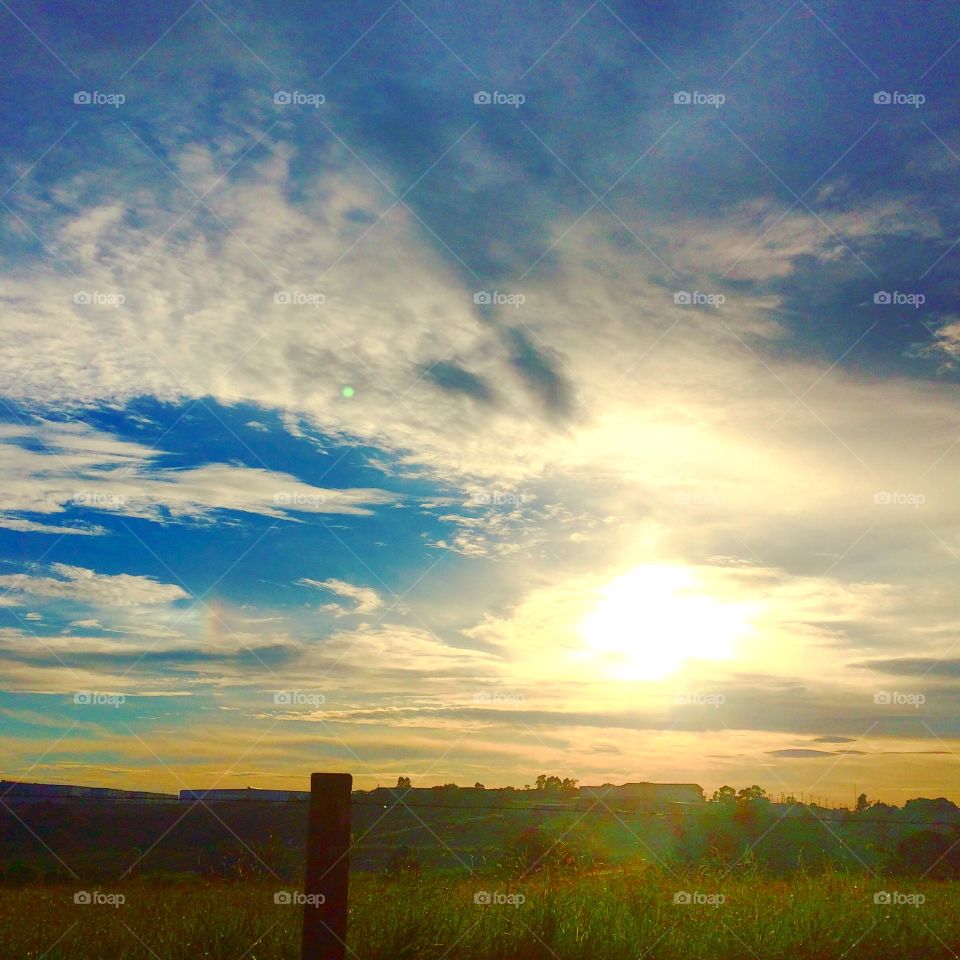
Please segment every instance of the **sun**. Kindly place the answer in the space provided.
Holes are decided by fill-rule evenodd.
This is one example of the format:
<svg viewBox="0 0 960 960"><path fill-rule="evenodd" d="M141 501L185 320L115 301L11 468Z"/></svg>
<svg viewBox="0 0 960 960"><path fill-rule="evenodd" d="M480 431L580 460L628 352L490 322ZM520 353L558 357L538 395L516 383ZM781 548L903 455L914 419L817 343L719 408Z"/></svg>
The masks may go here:
<svg viewBox="0 0 960 960"><path fill-rule="evenodd" d="M608 674L624 680L659 680L679 671L687 661L697 659L717 660L730 659L735 655L735 642L752 630L750 605L721 599L705 587L693 568L650 564L637 567L607 584L601 591L599 602L581 621L580 628L585 645L584 655L599 663Z"/></svg>

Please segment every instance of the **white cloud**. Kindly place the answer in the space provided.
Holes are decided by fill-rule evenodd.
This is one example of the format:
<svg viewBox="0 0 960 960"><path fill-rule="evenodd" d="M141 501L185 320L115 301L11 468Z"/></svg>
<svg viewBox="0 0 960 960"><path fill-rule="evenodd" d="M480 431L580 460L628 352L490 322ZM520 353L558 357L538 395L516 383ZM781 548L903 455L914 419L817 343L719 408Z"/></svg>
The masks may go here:
<svg viewBox="0 0 960 960"><path fill-rule="evenodd" d="M72 507L155 520L208 518L218 510L231 510L293 520L296 514L369 514L374 506L396 502L396 495L380 489L339 489L315 487L286 473L224 463L212 463L186 469L173 469L162 464L166 453L132 441L123 440L81 424L43 421L28 425L0 425L0 511L0 526L27 532L103 534L99 526L70 527L42 523L9 515L15 511L54 515Z"/></svg>
<svg viewBox="0 0 960 960"><path fill-rule="evenodd" d="M124 574L113 575L99 574L92 570L55 562L50 569L62 579L24 574L0 575L0 586L27 596L71 600L94 606L136 606L142 604L164 604L190 596L178 585L161 583L149 577Z"/></svg>
<svg viewBox="0 0 960 960"><path fill-rule="evenodd" d="M0 528L8 529L21 532L36 532L63 535L80 535L93 536L102 535L106 532L103 527L92 525L65 526L40 523L25 519L0 514Z"/></svg>
<svg viewBox="0 0 960 960"><path fill-rule="evenodd" d="M960 362L960 317L951 316L944 319L933 331L933 339L924 343L914 345L911 352L915 355L932 357L942 360L942 368L953 368Z"/></svg>
<svg viewBox="0 0 960 960"><path fill-rule="evenodd" d="M359 689L372 677L399 678L406 674L413 678L433 677L470 678L499 672L498 658L487 652L450 645L422 627L393 624L374 626L364 625L355 630L335 632L308 654L301 669L313 659L340 682L340 671L345 670L350 673L350 684Z"/></svg>
<svg viewBox="0 0 960 960"><path fill-rule="evenodd" d="M291 146L279 142L267 160L248 168L243 179L223 181L208 202L227 225L215 242L191 217L164 236L172 211L138 196L137 222L118 213L118 199L96 208L70 207L67 184L59 207L45 210L61 256L83 279L68 280L35 264L28 276L9 272L0 282L7 334L0 346L0 392L24 401L119 402L145 393L170 401L211 396L222 403L251 402L279 412L289 431L382 448L409 466L462 485L477 477L520 482L580 468L596 428L625 408L639 413L680 400L687 419L715 416L718 398L732 415L759 402L770 416L769 378L735 338L763 338L769 344L784 336L778 296L740 285L721 311L677 310L672 301L673 286L710 291L739 255L739 277L757 281L789 275L802 257L856 263L851 252L813 215L795 210L774 226L781 209L765 197L743 205L727 217L655 224L655 245L678 273L667 284L656 260L643 269L605 234L605 218L588 216L556 246L557 267L548 275L535 271L522 284L526 301L520 309L481 315L473 304L473 292L430 246L416 221L399 205L366 231L358 210L374 219L394 201L361 168L334 150L316 159L322 171L294 204L289 198ZM855 249L889 234L930 237L936 226L908 206L891 202L830 214L831 229ZM122 291L127 300L119 308L73 304L72 286ZM212 164L213 147L192 145L171 159L184 172ZM540 356L525 370L512 328L520 329ZM544 409L559 394L573 409L567 422ZM620 440L603 460L611 483L621 482L614 469ZM728 387L758 376L760 380L741 397ZM813 364L799 373L812 381L823 371ZM324 302L295 301L322 293ZM648 221L638 214L636 228L645 231Z"/></svg>
<svg viewBox="0 0 960 960"><path fill-rule="evenodd" d="M355 605L351 610L344 610L337 605L329 605L340 611L340 614L352 613L363 615L375 612L382 607L383 602L377 592L369 587L357 586L341 580L331 578L323 581L319 581L307 578L303 578L296 582L303 585L327 591L348 599L354 601Z"/></svg>
<svg viewBox="0 0 960 960"><path fill-rule="evenodd" d="M756 198L714 220L695 220L681 225L670 237L671 263L703 274L728 275L731 279L759 281L788 276L794 271L797 258L808 257L823 262L837 262L844 259L854 263L883 236L909 236L928 239L941 236L942 232L936 218L928 211L900 201L888 201L842 210L833 210L820 215L796 208L785 213L782 204L767 198Z"/></svg>

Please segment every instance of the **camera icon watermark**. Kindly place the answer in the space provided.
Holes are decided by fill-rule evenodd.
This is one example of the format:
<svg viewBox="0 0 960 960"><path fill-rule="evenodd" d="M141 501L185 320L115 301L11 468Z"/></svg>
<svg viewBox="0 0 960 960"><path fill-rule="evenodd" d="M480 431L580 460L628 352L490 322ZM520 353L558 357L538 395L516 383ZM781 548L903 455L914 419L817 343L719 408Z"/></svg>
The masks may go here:
<svg viewBox="0 0 960 960"><path fill-rule="evenodd" d="M105 93L98 91L76 91L73 95L73 104L78 105L111 106L117 109L126 102L126 98L124 94L114 93Z"/></svg>
<svg viewBox="0 0 960 960"><path fill-rule="evenodd" d="M880 891L873 895L873 901L875 905L892 906L909 906L918 907L922 905L926 902L926 896L923 894L912 894L897 892Z"/></svg>
<svg viewBox="0 0 960 960"><path fill-rule="evenodd" d="M724 304L726 299L725 295L717 293L709 293L698 291L676 291L673 295L673 301L675 305L686 306L705 306L718 307Z"/></svg>
<svg viewBox="0 0 960 960"><path fill-rule="evenodd" d="M720 893L714 894L709 894L697 891L692 892L684 891L678 891L673 894L673 903L676 905L695 905L718 906L723 905L726 901L726 896Z"/></svg>
<svg viewBox="0 0 960 960"><path fill-rule="evenodd" d="M324 904L326 899L324 894L305 894L299 891L288 891L282 890L274 893L273 898L274 904L279 905L302 906L318 907Z"/></svg>
<svg viewBox="0 0 960 960"><path fill-rule="evenodd" d="M516 93L506 93L498 91L489 92L489 91L482 90L474 92L473 99L474 104L479 105L504 105L518 108L527 101L524 94Z"/></svg>
<svg viewBox="0 0 960 960"><path fill-rule="evenodd" d="M90 291L76 291L73 296L73 301L75 305L87 305L117 307L123 305L126 301L126 297L124 294L115 292Z"/></svg>
<svg viewBox="0 0 960 960"><path fill-rule="evenodd" d="M124 507L128 500L127 496L116 494L107 494L99 491L89 490L75 491L71 501L78 505L104 509L116 509Z"/></svg>
<svg viewBox="0 0 960 960"><path fill-rule="evenodd" d="M504 506L519 507L529 500L526 495L518 492L495 490L488 491L478 491L473 494L471 500L473 504L488 506Z"/></svg>
<svg viewBox="0 0 960 960"><path fill-rule="evenodd" d="M913 706L916 710L926 702L926 698L924 694L920 693L911 694L898 691L876 691L873 696L874 704L879 705L902 706Z"/></svg>
<svg viewBox="0 0 960 960"><path fill-rule="evenodd" d="M118 708L126 702L126 696L122 694L116 694L93 691L82 691L73 693L73 701L75 705L94 706L110 706L114 708Z"/></svg>
<svg viewBox="0 0 960 960"><path fill-rule="evenodd" d="M276 506L290 508L317 509L326 502L326 494L316 493L279 491L273 495L273 501Z"/></svg>
<svg viewBox="0 0 960 960"><path fill-rule="evenodd" d="M506 306L512 306L516 309L527 301L525 295L517 293L508 293L497 290L491 291L484 290L475 292L473 296L473 302L477 305Z"/></svg>
<svg viewBox="0 0 960 960"><path fill-rule="evenodd" d="M473 898L474 905L485 906L489 906L508 905L518 907L527 901L524 894L520 893L505 893L498 891L492 891L481 890L474 893Z"/></svg>
<svg viewBox="0 0 960 960"><path fill-rule="evenodd" d="M325 695L321 693L299 690L274 691L273 701L275 705L294 707L317 707L324 704L326 700Z"/></svg>
<svg viewBox="0 0 960 960"><path fill-rule="evenodd" d="M318 93L307 93L296 90L291 92L290 91L280 90L273 94L273 104L280 105L311 106L317 109L327 101L325 95Z"/></svg>
<svg viewBox="0 0 960 960"><path fill-rule="evenodd" d="M906 93L899 91L876 91L873 96L873 103L879 105L904 105L918 108L926 102L925 95L918 93Z"/></svg>
<svg viewBox="0 0 960 960"><path fill-rule="evenodd" d="M315 292L290 291L284 290L275 292L273 299L275 304L282 305L309 306L316 308L325 303L326 298L323 293Z"/></svg>
<svg viewBox="0 0 960 960"><path fill-rule="evenodd" d="M920 293L908 293L897 291L878 291L874 293L873 299L874 305L904 305L913 306L916 310L926 302L926 298L924 294Z"/></svg>
<svg viewBox="0 0 960 960"><path fill-rule="evenodd" d="M721 93L708 93L694 90L696 91L676 91L673 95L673 102L677 105L702 105L713 106L716 110L726 102L726 96Z"/></svg>
<svg viewBox="0 0 960 960"><path fill-rule="evenodd" d="M78 891L73 894L73 904L82 905L109 906L117 908L125 904L127 898L122 894L110 894L96 890L92 891Z"/></svg>

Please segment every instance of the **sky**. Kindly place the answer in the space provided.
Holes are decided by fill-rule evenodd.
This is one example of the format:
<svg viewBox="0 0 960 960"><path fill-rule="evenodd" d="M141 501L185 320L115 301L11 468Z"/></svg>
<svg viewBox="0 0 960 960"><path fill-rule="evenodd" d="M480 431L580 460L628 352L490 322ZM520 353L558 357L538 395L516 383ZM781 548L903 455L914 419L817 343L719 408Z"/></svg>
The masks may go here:
<svg viewBox="0 0 960 960"><path fill-rule="evenodd" d="M653 780L750 785L850 804L858 791L894 804L918 795L959 798L960 322L960 107L960 9L940 0L867 4L779 0L644 5L615 1L453 5L418 1L29 3L0 2L0 601L0 775L15 779L172 791L212 786L305 789L311 771L350 771L361 788L397 781L524 786L542 772L592 783Z"/></svg>

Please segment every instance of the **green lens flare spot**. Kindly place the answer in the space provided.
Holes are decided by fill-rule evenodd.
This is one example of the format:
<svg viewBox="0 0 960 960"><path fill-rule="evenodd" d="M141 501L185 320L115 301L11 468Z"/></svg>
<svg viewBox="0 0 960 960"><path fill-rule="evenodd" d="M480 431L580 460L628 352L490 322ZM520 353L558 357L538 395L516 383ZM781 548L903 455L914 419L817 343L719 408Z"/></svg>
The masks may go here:
<svg viewBox="0 0 960 960"><path fill-rule="evenodd" d="M344 398L351 398L354 394L354 388L351 386L345 386L342 390L342 394Z"/></svg>

